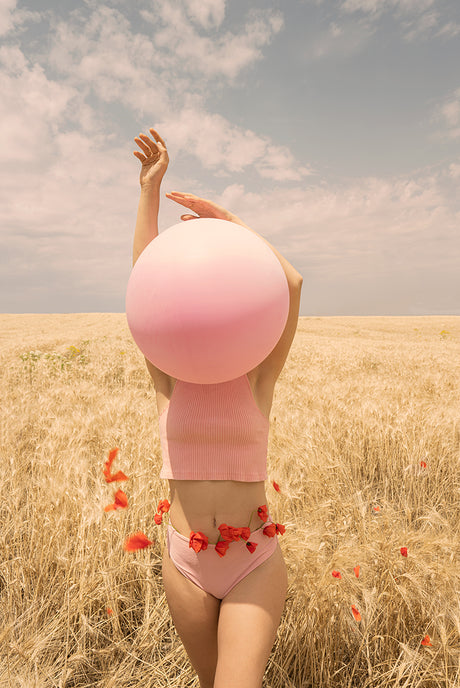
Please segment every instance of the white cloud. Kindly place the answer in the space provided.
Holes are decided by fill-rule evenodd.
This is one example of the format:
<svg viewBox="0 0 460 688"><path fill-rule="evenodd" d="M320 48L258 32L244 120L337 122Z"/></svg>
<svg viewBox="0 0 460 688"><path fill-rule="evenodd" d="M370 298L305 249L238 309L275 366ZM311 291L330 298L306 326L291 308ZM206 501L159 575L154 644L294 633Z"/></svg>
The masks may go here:
<svg viewBox="0 0 460 688"><path fill-rule="evenodd" d="M460 24L455 22L449 22L443 26L437 33L437 37L443 37L450 38L454 37L460 33Z"/></svg>
<svg viewBox="0 0 460 688"><path fill-rule="evenodd" d="M16 7L16 0L3 0L0 4L0 35L4 35L12 28L14 23L13 16L13 12Z"/></svg>
<svg viewBox="0 0 460 688"><path fill-rule="evenodd" d="M404 39L409 42L419 39L428 38L432 36L450 38L460 33L460 26L455 22L444 23L445 12L441 0L341 0L340 11L345 14L352 14L359 13L365 16L371 24L376 24L384 14L391 14L399 22L402 29Z"/></svg>
<svg viewBox="0 0 460 688"><path fill-rule="evenodd" d="M185 0L185 4L188 15L197 23L202 27L206 29L219 27L223 22L225 15L226 0Z"/></svg>
<svg viewBox="0 0 460 688"><path fill-rule="evenodd" d="M425 174L415 178L396 177L392 179L366 178L355 180L339 186L319 184L305 188L277 189L262 193L247 193L241 183L228 186L217 201L234 212L290 259L299 270L332 271L338 276L352 272L371 275L377 268L392 270L407 264L409 271L430 267L454 269L460 259L460 249L457 238L458 208L444 193L442 179L444 172L437 174Z"/></svg>
<svg viewBox="0 0 460 688"><path fill-rule="evenodd" d="M27 22L40 21L40 13L16 7L17 3L17 0L0 0L0 36L5 36L10 33L17 32Z"/></svg>
<svg viewBox="0 0 460 688"><path fill-rule="evenodd" d="M243 129L233 124L221 115L207 112L201 107L197 99L191 99L190 104L185 106L179 113L158 124L158 128L166 133L168 144L176 154L181 150L191 153L199 159L204 168L217 170L223 173L238 173L249 167L256 169L262 177L278 181L299 181L312 172L307 167L299 165L287 147L276 145L267 137L260 136L252 131Z"/></svg>
<svg viewBox="0 0 460 688"><path fill-rule="evenodd" d="M359 11L379 17L387 10L394 10L399 14L410 14L414 13L419 14L434 5L437 0L344 0L341 4L340 9L345 12L351 13Z"/></svg>
<svg viewBox="0 0 460 688"><path fill-rule="evenodd" d="M435 113L434 118L435 121L439 121L443 126L442 133L438 132L437 136L446 136L450 138L456 139L460 138L460 88L455 91L442 103L438 107Z"/></svg>
<svg viewBox="0 0 460 688"><path fill-rule="evenodd" d="M141 33L134 34L127 19L119 11L103 6L97 6L87 18L82 12L74 13L72 20L58 23L54 28L54 37L48 57L49 64L62 75L66 77L67 82L80 90L83 96L90 95L103 101L121 103L141 114L154 112L160 117L169 103L168 86L162 72L161 57L157 56L150 38Z"/></svg>
<svg viewBox="0 0 460 688"><path fill-rule="evenodd" d="M208 78L225 77L232 82L242 70L263 57L261 49L270 42L273 36L281 30L283 23L281 15L271 10L249 12L244 28L237 33L223 30L208 36L198 31L189 20L187 13L192 16L201 27L220 26L223 20L225 4L208 1L204 3L183 0L173 4L166 0L156 0L153 11L142 10L141 14L144 20L150 23L155 29L153 37L154 44L162 51L165 63L169 69L185 74Z"/></svg>
<svg viewBox="0 0 460 688"><path fill-rule="evenodd" d="M0 50L0 88L2 95L0 102L0 156L4 163L9 165L9 173L19 169L26 164L36 169L41 169L52 156L53 138L60 126L70 118L77 117L81 112L76 104L79 99L77 91L66 83L53 81L47 78L41 65L29 63L19 48L3 46Z"/></svg>

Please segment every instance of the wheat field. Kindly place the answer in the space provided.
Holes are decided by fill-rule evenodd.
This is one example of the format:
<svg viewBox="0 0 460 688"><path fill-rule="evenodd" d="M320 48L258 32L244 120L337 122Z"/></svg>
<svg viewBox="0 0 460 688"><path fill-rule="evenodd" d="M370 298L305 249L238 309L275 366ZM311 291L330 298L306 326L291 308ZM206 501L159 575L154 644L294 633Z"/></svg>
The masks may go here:
<svg viewBox="0 0 460 688"><path fill-rule="evenodd" d="M275 389L269 440L267 502L272 517L287 527L279 540L288 568L289 586L284 612L264 679L265 688L327 688L460 687L460 316L422 317L301 317L291 352ZM0 457L0 687L16 688L155 688L200 686L171 622L162 586L161 565L167 519L157 527L153 519L158 501L169 496L167 481L158 479L161 459L154 389L142 356L132 340L124 314L0 315L1 398ZM107 484L102 469L111 449L119 447L113 470L122 470L130 479L122 484ZM122 548L126 538L139 530L155 542L145 549L128 553ZM104 511L119 486L126 492L129 506L109 512Z"/></svg>

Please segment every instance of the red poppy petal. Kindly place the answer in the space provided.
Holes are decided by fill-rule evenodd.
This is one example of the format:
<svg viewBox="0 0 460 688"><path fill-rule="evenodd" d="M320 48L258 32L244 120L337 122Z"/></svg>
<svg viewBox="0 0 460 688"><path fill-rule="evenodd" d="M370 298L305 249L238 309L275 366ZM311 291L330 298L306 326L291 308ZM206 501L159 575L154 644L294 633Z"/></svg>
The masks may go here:
<svg viewBox="0 0 460 688"><path fill-rule="evenodd" d="M360 569L360 565L358 565L353 569L356 577L358 578L359 576Z"/></svg>
<svg viewBox="0 0 460 688"><path fill-rule="evenodd" d="M246 545L247 549L252 553L254 552L257 546L257 543L255 543L247 542Z"/></svg>
<svg viewBox="0 0 460 688"><path fill-rule="evenodd" d="M249 527L244 527L240 529L241 531L241 538L246 541L249 539L250 535L251 532Z"/></svg>
<svg viewBox="0 0 460 688"><path fill-rule="evenodd" d="M266 522L268 517L267 508L266 504L261 506L259 506L257 510L259 516L263 522Z"/></svg>
<svg viewBox="0 0 460 688"><path fill-rule="evenodd" d="M115 500L115 504L119 507L120 507L124 508L128 506L128 500L126 494L120 489L114 494Z"/></svg>
<svg viewBox="0 0 460 688"><path fill-rule="evenodd" d="M282 535L284 534L286 529L285 526L279 523L276 523L276 530L277 534L281 534Z"/></svg>
<svg viewBox="0 0 460 688"><path fill-rule="evenodd" d="M116 510L116 506L115 504L111 504L104 507L104 511L107 512L111 511L112 510Z"/></svg>
<svg viewBox="0 0 460 688"><path fill-rule="evenodd" d="M361 621L361 615L357 608L353 605L351 606L352 612L356 621Z"/></svg>
<svg viewBox="0 0 460 688"><path fill-rule="evenodd" d="M432 646L431 639L430 641L430 637L428 634L422 639L421 644L424 646Z"/></svg>
<svg viewBox="0 0 460 688"><path fill-rule="evenodd" d="M110 480L107 482L114 482L125 481L129 479L122 471L118 471L115 475L111 476Z"/></svg>
<svg viewBox="0 0 460 688"><path fill-rule="evenodd" d="M425 461L421 461L421 463L420 464L422 468L426 468L427 465Z"/></svg>
<svg viewBox="0 0 460 688"><path fill-rule="evenodd" d="M220 532L221 536L225 541L232 542L233 540L233 529L229 526L227 524L223 523L217 528Z"/></svg>
<svg viewBox="0 0 460 688"><path fill-rule="evenodd" d="M228 549L228 548L230 544L228 541L225 541L221 540L216 543L215 549L217 553L220 557L223 557Z"/></svg>
<svg viewBox="0 0 460 688"><path fill-rule="evenodd" d="M332 576L339 579L341 578L341 573L339 571L333 570L332 572Z"/></svg>
<svg viewBox="0 0 460 688"><path fill-rule="evenodd" d="M162 514L158 514L158 513L154 515L154 520L157 525L160 525L162 522L162 518L163 520Z"/></svg>
<svg viewBox="0 0 460 688"><path fill-rule="evenodd" d="M280 488L278 484L274 481L273 480L273 485L274 489L278 492L280 492Z"/></svg>
<svg viewBox="0 0 460 688"><path fill-rule="evenodd" d="M193 549L197 553L202 550L206 550L208 546L208 539L206 535L199 531L195 532L191 531L190 536L189 543L189 547Z"/></svg>
<svg viewBox="0 0 460 688"><path fill-rule="evenodd" d="M131 536L125 541L124 546L124 551L134 551L145 548L154 543L147 538L143 532L138 532Z"/></svg>
<svg viewBox="0 0 460 688"><path fill-rule="evenodd" d="M163 500L160 500L160 501L157 508L157 512L161 513L165 513L169 511L170 505L169 501L167 499Z"/></svg>
<svg viewBox="0 0 460 688"><path fill-rule="evenodd" d="M107 609L107 614L111 615L113 614L113 610L109 607Z"/></svg>
<svg viewBox="0 0 460 688"><path fill-rule="evenodd" d="M272 523L271 523L263 529L263 534L267 536L268 537L273 537L277 534L276 525Z"/></svg>
<svg viewBox="0 0 460 688"><path fill-rule="evenodd" d="M408 552L407 547L401 547L400 550L402 556L406 557L408 556Z"/></svg>

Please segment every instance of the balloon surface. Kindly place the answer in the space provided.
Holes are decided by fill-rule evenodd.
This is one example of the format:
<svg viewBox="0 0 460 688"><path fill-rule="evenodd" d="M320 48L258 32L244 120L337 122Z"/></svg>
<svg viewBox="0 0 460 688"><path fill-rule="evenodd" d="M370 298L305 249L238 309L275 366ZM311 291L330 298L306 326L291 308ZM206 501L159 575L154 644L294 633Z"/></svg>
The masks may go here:
<svg viewBox="0 0 460 688"><path fill-rule="evenodd" d="M126 297L126 314L129 327L136 344L147 359L170 376L192 383L211 384L235 379L260 364L275 347L285 327L289 309L289 288L281 263L268 245L258 236L243 226L221 219L201 218L176 224L160 234L148 244L133 267L128 283Z"/></svg>

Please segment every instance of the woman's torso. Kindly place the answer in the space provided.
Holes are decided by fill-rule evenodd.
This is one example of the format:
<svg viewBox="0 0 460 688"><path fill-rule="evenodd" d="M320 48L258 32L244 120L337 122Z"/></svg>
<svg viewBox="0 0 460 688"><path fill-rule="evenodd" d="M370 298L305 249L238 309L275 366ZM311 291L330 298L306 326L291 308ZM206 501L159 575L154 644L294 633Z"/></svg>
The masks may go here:
<svg viewBox="0 0 460 688"><path fill-rule="evenodd" d="M218 527L222 522L235 527L249 526L253 530L263 524L255 512L258 506L266 504L265 485L263 481L253 482L229 481L169 480L171 505L169 513L171 524L182 534L188 537L191 531L200 531L207 535L210 543L216 543L220 534ZM256 404L264 415L269 418L273 397L274 383L256 381L255 371L249 371L248 377ZM157 389L156 394L157 406L159 415L165 410L170 400L175 382L172 378L172 387L168 391Z"/></svg>

